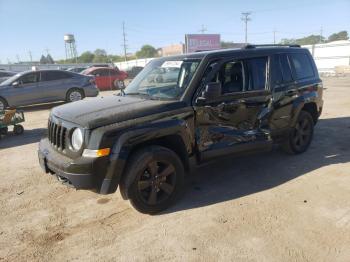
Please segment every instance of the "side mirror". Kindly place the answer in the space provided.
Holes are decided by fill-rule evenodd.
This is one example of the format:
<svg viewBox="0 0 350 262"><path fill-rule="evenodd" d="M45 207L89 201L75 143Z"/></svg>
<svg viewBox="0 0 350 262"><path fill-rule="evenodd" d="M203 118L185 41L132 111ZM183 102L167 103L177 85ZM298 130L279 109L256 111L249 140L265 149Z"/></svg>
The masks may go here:
<svg viewBox="0 0 350 262"><path fill-rule="evenodd" d="M14 81L11 85L15 87L18 87L19 86L19 82L18 81Z"/></svg>
<svg viewBox="0 0 350 262"><path fill-rule="evenodd" d="M221 96L221 90L222 92L221 83L215 82L210 82L205 86L205 90L202 92L202 96L197 98L196 103L197 101L197 104L201 105L205 103L205 101L212 100Z"/></svg>

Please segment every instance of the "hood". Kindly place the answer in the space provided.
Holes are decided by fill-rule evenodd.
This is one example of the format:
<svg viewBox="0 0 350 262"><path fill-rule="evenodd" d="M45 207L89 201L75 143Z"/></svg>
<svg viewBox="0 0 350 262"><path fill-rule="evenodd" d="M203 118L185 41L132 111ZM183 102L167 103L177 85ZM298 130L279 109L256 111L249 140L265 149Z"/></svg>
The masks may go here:
<svg viewBox="0 0 350 262"><path fill-rule="evenodd" d="M74 123L82 127L90 129L141 117L154 114L177 109L185 107L185 103L180 101L169 101L151 100L133 96L132 98L128 96L124 97L113 95L111 96L94 98L75 102L56 107L52 110L52 114L60 119Z"/></svg>

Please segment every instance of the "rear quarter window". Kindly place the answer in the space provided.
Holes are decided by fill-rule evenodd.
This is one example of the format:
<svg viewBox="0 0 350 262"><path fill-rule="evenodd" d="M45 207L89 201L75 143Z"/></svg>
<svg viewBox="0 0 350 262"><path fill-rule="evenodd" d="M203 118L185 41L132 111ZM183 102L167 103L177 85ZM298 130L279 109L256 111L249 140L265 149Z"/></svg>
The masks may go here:
<svg viewBox="0 0 350 262"><path fill-rule="evenodd" d="M312 77L314 76L314 73L312 65L310 59L308 55L304 53L295 53L293 54L289 54L290 60L293 65L295 72L296 77L298 80L301 79Z"/></svg>

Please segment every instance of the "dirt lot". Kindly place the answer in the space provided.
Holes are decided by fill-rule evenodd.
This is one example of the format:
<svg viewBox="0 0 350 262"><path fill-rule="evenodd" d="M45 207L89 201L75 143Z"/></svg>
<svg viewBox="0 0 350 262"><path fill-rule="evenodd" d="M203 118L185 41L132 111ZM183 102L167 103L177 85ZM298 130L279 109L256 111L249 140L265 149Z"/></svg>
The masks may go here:
<svg viewBox="0 0 350 262"><path fill-rule="evenodd" d="M350 78L327 78L324 82L327 89L324 93L325 103L324 112L316 128L314 140L307 153L297 156L288 156L276 148L272 153L237 159L221 161L199 169L189 183L187 193L176 206L157 216L142 215L131 208L127 202L122 200L119 193L105 196L85 191L77 191L61 185L55 178L43 173L38 164L36 152L39 140L44 131L49 111L49 106L26 108L25 134L20 137L10 135L0 141L0 172L2 181L0 185L0 260L13 261L65 261L69 260L96 261L152 261L156 260L199 261L350 261Z"/></svg>

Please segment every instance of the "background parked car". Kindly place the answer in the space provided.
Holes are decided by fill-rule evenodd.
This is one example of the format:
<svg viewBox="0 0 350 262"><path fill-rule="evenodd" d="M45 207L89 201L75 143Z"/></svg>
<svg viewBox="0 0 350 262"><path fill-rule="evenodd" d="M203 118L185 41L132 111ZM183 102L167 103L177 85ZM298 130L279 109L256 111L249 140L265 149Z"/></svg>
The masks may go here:
<svg viewBox="0 0 350 262"><path fill-rule="evenodd" d="M107 90L116 89L120 88L121 84L120 81L124 81L127 77L128 76L126 72L122 71L121 71L116 67L117 68L105 67L94 67L86 69L82 73L82 74L87 75L91 75L95 76L96 86L101 90Z"/></svg>
<svg viewBox="0 0 350 262"><path fill-rule="evenodd" d="M10 77L16 74L16 72L1 70L0 71L0 83L4 81Z"/></svg>
<svg viewBox="0 0 350 262"><path fill-rule="evenodd" d="M78 73L80 73L86 69L88 68L86 67L71 67L73 68L68 68L66 71Z"/></svg>
<svg viewBox="0 0 350 262"><path fill-rule="evenodd" d="M95 81L93 77L60 70L39 70L37 71L28 71L17 74L11 77L0 84L0 111L5 109L7 107L14 107L42 103L57 101L64 101L71 102L80 100L87 96L98 96L98 89L96 88Z"/></svg>
<svg viewBox="0 0 350 262"><path fill-rule="evenodd" d="M127 69L128 78L132 79L135 78L138 73L142 71L143 67L139 66L133 66L133 67L128 70Z"/></svg>
<svg viewBox="0 0 350 262"><path fill-rule="evenodd" d="M161 83L176 82L178 78L180 68L174 67L161 67L163 68L158 68L153 71L147 78L148 82L153 83L151 82L157 83Z"/></svg>

